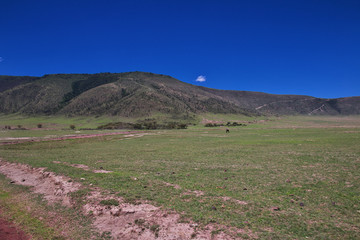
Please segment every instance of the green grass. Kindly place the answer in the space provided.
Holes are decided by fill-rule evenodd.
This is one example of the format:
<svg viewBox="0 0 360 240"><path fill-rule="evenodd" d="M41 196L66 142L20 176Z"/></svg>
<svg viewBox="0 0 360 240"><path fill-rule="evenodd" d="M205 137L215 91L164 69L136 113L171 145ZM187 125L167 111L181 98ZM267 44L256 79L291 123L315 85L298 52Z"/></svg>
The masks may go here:
<svg viewBox="0 0 360 240"><path fill-rule="evenodd" d="M216 223L250 230L255 233L262 239L340 239L355 239L360 237L360 147L360 117L341 118L313 117L287 117L248 125L247 127L234 127L229 134L225 134L225 128L204 128L197 126L185 130L149 131L153 134L139 138L125 139L120 135L97 138L47 142L26 143L15 145L0 146L0 157L10 161L26 163L36 167L46 167L51 171L66 175L78 180L85 177L84 184L91 184L116 193L131 202L137 199L151 200L156 205L181 212L184 220L191 219L201 224ZM52 163L55 161L84 164L94 169L103 168L114 172L109 174L94 173L65 165ZM167 183L179 185L180 189L169 186ZM194 191L202 191L204 195L197 195ZM239 204L235 200L243 201L248 204ZM222 197L231 197L227 202Z"/></svg>

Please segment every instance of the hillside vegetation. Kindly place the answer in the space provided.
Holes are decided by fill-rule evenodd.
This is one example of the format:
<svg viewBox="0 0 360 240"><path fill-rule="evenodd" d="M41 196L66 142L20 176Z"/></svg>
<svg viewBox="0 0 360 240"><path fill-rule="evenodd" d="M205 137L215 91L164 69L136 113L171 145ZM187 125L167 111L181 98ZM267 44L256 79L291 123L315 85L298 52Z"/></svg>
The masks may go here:
<svg viewBox="0 0 360 240"><path fill-rule="evenodd" d="M61 74L45 75L41 77L26 77L0 76L0 112L5 114L16 113L31 115L49 115L58 114L70 116L90 116L109 115L127 117L147 117L158 113L186 117L204 113L241 114L249 116L266 114L295 115L299 114L314 115L347 115L360 113L360 97L354 97L335 99L322 99L308 96L292 95L276 95L257 92L218 90L197 86L182 82L169 76L142 72L131 72L125 73L73 74Z"/></svg>

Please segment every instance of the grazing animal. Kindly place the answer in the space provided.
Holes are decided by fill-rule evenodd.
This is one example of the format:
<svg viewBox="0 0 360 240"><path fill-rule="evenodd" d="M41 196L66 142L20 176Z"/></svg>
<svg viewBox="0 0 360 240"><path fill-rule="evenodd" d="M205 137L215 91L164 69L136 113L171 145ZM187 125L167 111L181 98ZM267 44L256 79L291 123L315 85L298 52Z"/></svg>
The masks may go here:
<svg viewBox="0 0 360 240"><path fill-rule="evenodd" d="M226 129L226 133L229 133L230 132L229 129Z"/></svg>

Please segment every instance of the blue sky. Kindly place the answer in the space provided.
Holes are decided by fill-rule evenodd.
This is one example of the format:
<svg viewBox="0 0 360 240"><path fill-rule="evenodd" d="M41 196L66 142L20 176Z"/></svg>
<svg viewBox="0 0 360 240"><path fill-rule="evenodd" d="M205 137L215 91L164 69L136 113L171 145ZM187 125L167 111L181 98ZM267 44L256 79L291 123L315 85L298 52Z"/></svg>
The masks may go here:
<svg viewBox="0 0 360 240"><path fill-rule="evenodd" d="M169 75L182 81L211 88L256 91L278 94L300 94L326 98L360 96L360 0L350 0L250 0L246 1L236 0L191 0L120 0L116 1L106 0L99 1L89 0L32 0L0 0L0 75L24 75L39 76L52 73L86 73L144 71Z"/></svg>

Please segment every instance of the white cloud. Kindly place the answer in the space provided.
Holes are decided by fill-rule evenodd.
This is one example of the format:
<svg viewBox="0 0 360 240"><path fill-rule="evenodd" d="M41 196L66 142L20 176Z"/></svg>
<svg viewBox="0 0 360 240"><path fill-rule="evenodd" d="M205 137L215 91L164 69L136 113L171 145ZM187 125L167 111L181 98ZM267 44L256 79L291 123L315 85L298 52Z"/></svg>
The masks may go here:
<svg viewBox="0 0 360 240"><path fill-rule="evenodd" d="M4 60L4 58L0 57L0 62L3 62Z"/></svg>
<svg viewBox="0 0 360 240"><path fill-rule="evenodd" d="M197 77L196 82L205 82L206 81L206 77L202 75L201 75Z"/></svg>

